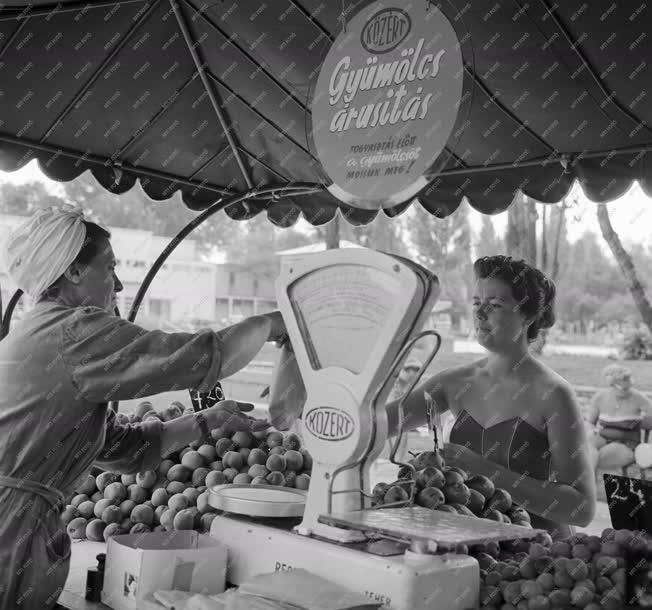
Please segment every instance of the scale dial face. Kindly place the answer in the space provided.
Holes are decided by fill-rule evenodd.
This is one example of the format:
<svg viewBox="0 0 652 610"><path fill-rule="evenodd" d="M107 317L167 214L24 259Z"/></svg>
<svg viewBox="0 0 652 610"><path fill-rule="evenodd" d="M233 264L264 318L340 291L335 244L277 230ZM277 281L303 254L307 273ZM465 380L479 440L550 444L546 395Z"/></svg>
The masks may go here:
<svg viewBox="0 0 652 610"><path fill-rule="evenodd" d="M379 337L395 307L396 300L401 292L401 283L399 278L376 268L357 264L344 264L315 270L303 276L291 284L288 289L288 296L306 347L307 352L313 371L333 367L342 368L356 375L362 373L371 352L377 344Z"/></svg>

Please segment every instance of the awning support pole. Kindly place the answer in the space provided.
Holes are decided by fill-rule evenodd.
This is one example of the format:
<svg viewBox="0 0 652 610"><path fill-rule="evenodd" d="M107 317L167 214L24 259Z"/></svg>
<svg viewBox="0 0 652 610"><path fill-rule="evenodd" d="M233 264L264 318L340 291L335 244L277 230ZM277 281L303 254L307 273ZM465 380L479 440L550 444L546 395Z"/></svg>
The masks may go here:
<svg viewBox="0 0 652 610"><path fill-rule="evenodd" d="M247 186L250 190L254 187L253 182L239 152L238 148L217 98L216 92L208 78L205 71L206 63L201 60L197 49L199 43L194 41L188 27L184 16L176 0L169 0L189 51L210 101L217 117Z"/></svg>

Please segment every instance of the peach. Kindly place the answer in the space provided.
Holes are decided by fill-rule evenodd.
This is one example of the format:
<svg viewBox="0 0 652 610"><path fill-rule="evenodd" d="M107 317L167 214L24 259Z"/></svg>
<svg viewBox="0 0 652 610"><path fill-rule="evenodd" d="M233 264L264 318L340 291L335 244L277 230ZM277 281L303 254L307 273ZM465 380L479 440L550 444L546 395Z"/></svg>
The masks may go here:
<svg viewBox="0 0 652 610"><path fill-rule="evenodd" d="M419 488L434 487L441 489L445 486L445 478L443 473L439 469L432 467L426 467L416 472L415 480Z"/></svg>
<svg viewBox="0 0 652 610"><path fill-rule="evenodd" d="M275 431L273 431L268 433L266 437L266 441L267 445L271 448L278 446L282 446L284 439L282 433Z"/></svg>
<svg viewBox="0 0 652 610"><path fill-rule="evenodd" d="M273 471L284 472L287 468L286 460L284 456L280 455L270 455L266 463L266 467L269 471Z"/></svg>
<svg viewBox="0 0 652 610"><path fill-rule="evenodd" d="M142 523L151 526L153 522L154 512L151 507L145 505L136 506L131 512L130 519L132 523Z"/></svg>
<svg viewBox="0 0 652 610"><path fill-rule="evenodd" d="M286 469L299 473L303 468L303 461L304 463L303 455L299 451L293 450L288 450L283 456L285 460L286 464Z"/></svg>
<svg viewBox="0 0 652 610"><path fill-rule="evenodd" d="M287 451L284 447L280 446L274 446L276 447L272 447L269 451L269 455L284 455Z"/></svg>
<svg viewBox="0 0 652 610"><path fill-rule="evenodd" d="M585 580L588 576L588 566L580 559L569 559L566 566L567 573L572 577L574 581L578 581Z"/></svg>
<svg viewBox="0 0 652 610"><path fill-rule="evenodd" d="M235 445L230 438L220 438L216 443L215 447L217 456L221 459L229 452L235 450Z"/></svg>
<svg viewBox="0 0 652 610"><path fill-rule="evenodd" d="M137 504L143 504L147 499L147 490L143 488L136 484L129 486L128 493L128 499L132 500Z"/></svg>
<svg viewBox="0 0 652 610"><path fill-rule="evenodd" d="M191 480L193 485L197 487L204 485L206 480L207 475L212 471L207 468L201 467L194 470Z"/></svg>
<svg viewBox="0 0 652 610"><path fill-rule="evenodd" d="M497 488L494 493L492 497L487 501L487 507L495 509L501 512L506 512L510 509L512 504L512 500L511 496L507 491L503 489Z"/></svg>
<svg viewBox="0 0 652 610"><path fill-rule="evenodd" d="M136 476L138 475L132 474L122 474L120 478L120 482L127 488L129 485L137 483L136 482Z"/></svg>
<svg viewBox="0 0 652 610"><path fill-rule="evenodd" d="M554 577L551 573L544 573L537 576L536 580L539 585L544 593L548 593L553 590L554 590L555 586Z"/></svg>
<svg viewBox="0 0 652 610"><path fill-rule="evenodd" d="M104 541L103 534L106 524L100 519L96 518L88 522L86 527L85 534L87 539L91 541L100 542Z"/></svg>
<svg viewBox="0 0 652 610"><path fill-rule="evenodd" d="M174 495L178 493L182 493L187 487L185 483L177 481L173 481L168 484L165 489L169 496Z"/></svg>
<svg viewBox="0 0 652 610"><path fill-rule="evenodd" d="M201 468L205 466L206 462L205 458L197 451L189 451L183 456L181 460L181 464L187 468L192 471Z"/></svg>
<svg viewBox="0 0 652 610"><path fill-rule="evenodd" d="M127 490L122 483L118 482L114 482L106 486L103 492L104 498L111 500L115 504L117 505L125 499L127 498Z"/></svg>
<svg viewBox="0 0 652 610"><path fill-rule="evenodd" d="M151 499L152 503L154 507L159 507L167 504L169 497L168 492L164 489L158 489L153 492Z"/></svg>
<svg viewBox="0 0 652 610"><path fill-rule="evenodd" d="M227 484L228 484L232 483L235 477L239 474L238 470L237 470L233 468L226 468L222 473L225 478Z"/></svg>
<svg viewBox="0 0 652 610"><path fill-rule="evenodd" d="M495 487L493 482L488 477L481 475L473 475L467 479L466 484L469 488L477 491L482 494L485 499L489 499L495 494Z"/></svg>
<svg viewBox="0 0 652 610"><path fill-rule="evenodd" d="M96 518L100 518L103 510L108 506L112 505L116 506L116 502L107 499L103 499L97 502L96 501L93 511L93 513Z"/></svg>
<svg viewBox="0 0 652 610"><path fill-rule="evenodd" d="M74 519L81 516L79 511L77 507L72 505L68 505L61 513L61 520L66 526Z"/></svg>
<svg viewBox="0 0 652 610"><path fill-rule="evenodd" d="M383 499L383 504L387 504L399 502L406 502L409 498L409 494L403 488L396 485L391 485L388 489Z"/></svg>
<svg viewBox="0 0 652 610"><path fill-rule="evenodd" d="M574 606L584 607L590 603L593 599L593 592L588 587L584 586L576 585L571 591L571 604Z"/></svg>
<svg viewBox="0 0 652 610"><path fill-rule="evenodd" d="M202 493L196 489L192 488L188 488L182 493L188 500L189 506L195 506L197 501L197 497Z"/></svg>
<svg viewBox="0 0 652 610"><path fill-rule="evenodd" d="M139 522L132 525L129 531L130 534L143 534L151 532L151 527L144 523Z"/></svg>
<svg viewBox="0 0 652 610"><path fill-rule="evenodd" d="M197 449L197 453L198 453L204 458L204 462L208 464L218 459L216 449L214 445L210 444L203 444Z"/></svg>
<svg viewBox="0 0 652 610"><path fill-rule="evenodd" d="M452 485L460 484L464 484L464 479L462 475L455 470L446 469L448 470L443 471L445 482L445 486Z"/></svg>
<svg viewBox="0 0 652 610"><path fill-rule="evenodd" d="M253 478L258 477L256 476L261 476L265 477L270 471L263 465L258 464L254 464L248 469L247 473Z"/></svg>
<svg viewBox="0 0 652 610"><path fill-rule="evenodd" d="M135 411L135 415L141 418L148 413L154 411L154 408L151 402L147 401L143 401L137 406Z"/></svg>
<svg viewBox="0 0 652 610"><path fill-rule="evenodd" d="M191 472L188 468L181 464L172 466L168 471L167 476L168 481L184 482L188 480L191 476Z"/></svg>
<svg viewBox="0 0 652 610"><path fill-rule="evenodd" d="M310 483L310 475L305 473L297 475L295 482L295 488L303 490L308 490Z"/></svg>
<svg viewBox="0 0 652 610"><path fill-rule="evenodd" d="M135 483L140 487L144 489L151 489L155 485L157 478L156 472L149 470L137 474Z"/></svg>
<svg viewBox="0 0 652 610"><path fill-rule="evenodd" d="M233 484L240 485L248 485L252 482L252 477L245 473L240 473L234 477Z"/></svg>
<svg viewBox="0 0 652 610"><path fill-rule="evenodd" d="M221 460L217 460L212 462L208 465L211 470L214 471L218 471L220 472L224 470L224 466L222 461Z"/></svg>
<svg viewBox="0 0 652 610"><path fill-rule="evenodd" d="M110 472L101 472L96 478L96 484L98 491L103 493L106 487L110 484L118 481L119 479L118 475Z"/></svg>
<svg viewBox="0 0 652 610"><path fill-rule="evenodd" d="M446 485L443 490L444 495L448 504L457 503L464 505L470 500L470 489L463 483L454 484Z"/></svg>
<svg viewBox="0 0 652 610"><path fill-rule="evenodd" d="M88 496L92 495L96 490L96 479L93 475L88 474L82 483L78 486L77 490L76 490L78 494L82 494Z"/></svg>
<svg viewBox="0 0 652 610"><path fill-rule="evenodd" d="M436 487L425 487L417 493L416 502L419 506L424 506L427 508L436 508L444 504L446 500L442 491Z"/></svg>
<svg viewBox="0 0 652 610"><path fill-rule="evenodd" d="M456 514L458 514L458 512L454 507L447 504L443 504L439 506L435 509L441 512L446 512Z"/></svg>
<svg viewBox="0 0 652 610"><path fill-rule="evenodd" d="M77 508L82 502L90 501L90 497L86 494L76 494L72 499L70 503L73 507Z"/></svg>
<svg viewBox="0 0 652 610"><path fill-rule="evenodd" d="M304 460L304 465L303 467L305 472L309 473L312 470L313 462L312 456L310 455L306 449L301 449L300 452L302 453Z"/></svg>
<svg viewBox="0 0 652 610"><path fill-rule="evenodd" d="M421 470L429 466L441 469L444 467L444 461L442 457L436 452L430 451L426 451L418 454L415 459L413 464L416 470Z"/></svg>
<svg viewBox="0 0 652 610"><path fill-rule="evenodd" d="M178 459L179 463L180 463L184 455L194 450L191 446L187 446L179 452Z"/></svg>
<svg viewBox="0 0 652 610"><path fill-rule="evenodd" d="M178 512L187 508L188 508L189 504L188 498L182 493L177 494L169 498L168 503L168 507L176 512Z"/></svg>
<svg viewBox="0 0 652 610"><path fill-rule="evenodd" d="M252 486L263 485L267 485L268 483L266 479L266 477L258 476L253 478L250 485Z"/></svg>
<svg viewBox="0 0 652 610"><path fill-rule="evenodd" d="M291 470L285 472L285 486L288 487L295 487L296 480L297 476L297 472Z"/></svg>
<svg viewBox="0 0 652 610"><path fill-rule="evenodd" d="M168 510L168 509L167 505L161 505L155 508L154 512L153 523L156 525L160 525L160 523L161 517L164 512Z"/></svg>
<svg viewBox="0 0 652 610"><path fill-rule="evenodd" d="M216 513L207 513L201 515L200 520L200 530L204 532L210 532L211 526L213 521L217 515Z"/></svg>
<svg viewBox="0 0 652 610"><path fill-rule="evenodd" d="M94 515L94 509L95 503L92 501L85 501L80 504L77 508L81 516L86 519L92 518Z"/></svg>
<svg viewBox="0 0 652 610"><path fill-rule="evenodd" d="M102 512L100 516L101 520L106 524L119 524L124 516L119 507L113 506L107 506Z"/></svg>
<svg viewBox="0 0 652 610"><path fill-rule="evenodd" d="M169 459L164 459L159 465L157 469L158 473L160 477L167 477L168 472L175 464L175 462Z"/></svg>
<svg viewBox="0 0 652 610"><path fill-rule="evenodd" d="M469 489L469 499L467 502L468 507L474 514L478 516L482 513L484 506L485 499L483 495L478 491L474 489Z"/></svg>
<svg viewBox="0 0 652 610"><path fill-rule="evenodd" d="M173 529L173 525L174 519L177 513L177 511L170 509L168 509L161 514L160 519L160 524L164 527L167 532Z"/></svg>
<svg viewBox="0 0 652 610"><path fill-rule="evenodd" d="M250 452L246 463L250 466L259 465L265 465L268 458L267 454L262 450L258 448L253 448Z"/></svg>
<svg viewBox="0 0 652 610"><path fill-rule="evenodd" d="M203 492L197 497L196 504L197 509L200 514L204 514L213 510L213 509L209 503L209 492Z"/></svg>
<svg viewBox="0 0 652 610"><path fill-rule="evenodd" d="M90 498L90 500L94 503L102 499L104 499L103 492L99 491L95 491Z"/></svg>
<svg viewBox="0 0 652 610"><path fill-rule="evenodd" d="M124 530L121 528L119 523L108 523L104 529L103 534L103 538L105 542L108 542L108 539L114 536L124 534Z"/></svg>
<svg viewBox="0 0 652 610"><path fill-rule="evenodd" d="M182 510L174 516L173 523L173 528L176 530L192 530L194 526L194 515L192 511L186 510Z"/></svg>
<svg viewBox="0 0 652 610"><path fill-rule="evenodd" d="M232 468L238 471L243 467L245 462L241 454L235 451L230 451L223 455L222 462L226 468Z"/></svg>
<svg viewBox="0 0 652 610"><path fill-rule="evenodd" d="M250 432L246 431L236 431L231 438L236 449L247 448L251 448L253 445L255 440L253 436Z"/></svg>
<svg viewBox="0 0 652 610"><path fill-rule="evenodd" d="M301 448L301 440L297 434L293 433L288 433L283 440L282 445L285 449L299 451Z"/></svg>
<svg viewBox="0 0 652 610"><path fill-rule="evenodd" d="M81 539L85 538L86 534L87 519L83 517L76 517L69 522L66 528L67 533L69 534L72 539Z"/></svg>
<svg viewBox="0 0 652 610"><path fill-rule="evenodd" d="M267 482L271 485L276 486L285 486L285 478L282 472L276 471L272 471L266 478Z"/></svg>
<svg viewBox="0 0 652 610"><path fill-rule="evenodd" d="M217 485L221 485L227 483L226 478L223 472L211 471L206 477L205 482L207 487L211 487Z"/></svg>

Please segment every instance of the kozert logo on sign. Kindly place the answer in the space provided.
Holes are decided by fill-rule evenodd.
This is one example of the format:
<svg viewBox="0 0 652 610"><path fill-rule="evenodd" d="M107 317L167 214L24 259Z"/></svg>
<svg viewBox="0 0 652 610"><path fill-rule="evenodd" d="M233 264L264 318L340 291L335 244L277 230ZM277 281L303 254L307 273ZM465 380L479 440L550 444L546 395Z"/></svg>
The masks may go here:
<svg viewBox="0 0 652 610"><path fill-rule="evenodd" d="M354 428L354 423L352 418L345 412L339 409L330 407L317 407L310 410L305 418L305 425L308 431L318 438L323 440L332 441L341 441L347 439L352 435Z"/></svg>
<svg viewBox="0 0 652 610"><path fill-rule="evenodd" d="M388 52L394 49L406 38L410 31L411 27L411 21L409 16L404 10L393 8L390 8L382 10L372 17L362 30L361 39L361 44L369 53L380 54Z"/></svg>

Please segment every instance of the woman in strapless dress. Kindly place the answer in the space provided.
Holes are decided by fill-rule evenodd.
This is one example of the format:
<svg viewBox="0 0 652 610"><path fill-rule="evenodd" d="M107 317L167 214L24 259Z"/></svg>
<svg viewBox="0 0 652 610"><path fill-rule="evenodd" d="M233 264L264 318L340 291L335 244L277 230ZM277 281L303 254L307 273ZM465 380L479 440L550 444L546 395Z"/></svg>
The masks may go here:
<svg viewBox="0 0 652 610"><path fill-rule="evenodd" d="M530 353L529 344L536 339L541 329L550 328L554 323L555 286L542 272L522 262L501 255L479 258L474 264L475 282L473 298L474 323L478 342L489 351L487 356L468 364L441 371L414 390L404 405L408 428L424 425L426 408L424 392L430 393L440 413L449 410L456 418L443 453L447 464L458 466L469 472L490 477L497 488L508 490L514 501L527 509L531 516L533 527L546 529L555 537L565 537L572 533L571 525L586 526L594 519L596 493L594 475L590 463L585 429L573 389L567 381ZM397 425L397 404L389 404L388 409L389 430L395 430Z"/></svg>

